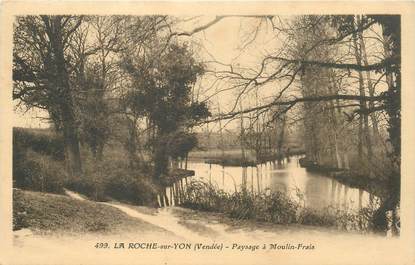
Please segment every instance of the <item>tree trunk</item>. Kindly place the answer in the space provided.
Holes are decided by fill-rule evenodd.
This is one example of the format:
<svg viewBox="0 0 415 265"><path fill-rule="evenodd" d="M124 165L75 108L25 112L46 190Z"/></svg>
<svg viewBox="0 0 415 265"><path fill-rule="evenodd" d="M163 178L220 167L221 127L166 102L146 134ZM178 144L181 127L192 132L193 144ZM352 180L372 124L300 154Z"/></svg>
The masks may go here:
<svg viewBox="0 0 415 265"><path fill-rule="evenodd" d="M279 120L281 121L279 135L278 133L277 148L278 164L281 164L281 162L284 158L283 145L284 143L285 133L286 117L283 113L283 117Z"/></svg>
<svg viewBox="0 0 415 265"><path fill-rule="evenodd" d="M330 115L332 128L334 151L334 155L333 159L335 162L335 167L340 168L344 167L343 166L343 165L339 150L338 135L338 126L337 117L335 109L335 102L331 101L329 102L330 110ZM331 95L337 94L337 90L336 92L334 88L333 90L334 83L335 82L331 83L330 72L329 75L328 90Z"/></svg>
<svg viewBox="0 0 415 265"><path fill-rule="evenodd" d="M225 157L224 148L224 146L223 131L221 119L219 119L219 127L220 141L221 157L222 161L223 161ZM221 113L220 110L220 106L218 103L218 112ZM186 170L187 168L187 154L186 156Z"/></svg>
<svg viewBox="0 0 415 265"><path fill-rule="evenodd" d="M74 127L73 121L66 120L63 125L63 134L64 138L65 150L67 161L68 168L69 172L69 176L80 177L82 173L82 166L80 154L79 141L78 137L76 133L76 129Z"/></svg>
<svg viewBox="0 0 415 265"><path fill-rule="evenodd" d="M62 16L51 17L48 31L51 44L54 55L55 76L51 82L51 83L56 85L56 90L60 99L59 105L61 114L64 140L69 172L70 175L78 177L82 174L82 166L80 154L80 150L75 117L72 95L69 80L69 76L66 67L66 62L64 57L63 36L61 21Z"/></svg>
<svg viewBox="0 0 415 265"><path fill-rule="evenodd" d="M380 136L378 126L378 120L376 115L373 111L370 115L370 116L372 123L374 139L378 144L380 140ZM365 44L363 37L363 33L359 31L360 44L361 52L364 66L368 66L369 65L367 55ZM367 84L370 98L371 97L373 97L375 93L375 88L372 83L370 71L366 71ZM374 103L373 101L369 101L369 109L374 109Z"/></svg>
<svg viewBox="0 0 415 265"><path fill-rule="evenodd" d="M128 118L129 129L128 127L129 133L129 137L125 145L126 148L128 153L129 161L130 168L135 168L137 164L138 160L137 153L137 119L135 118L134 117L132 121Z"/></svg>
<svg viewBox="0 0 415 265"><path fill-rule="evenodd" d="M388 189L388 198L384 199L381 204L374 217L374 225L378 224L379 229L384 229L384 224L386 221L386 212L389 210L395 211L400 201L400 181L401 137L401 80L400 46L401 42L400 33L400 16L385 16L378 21L382 24L382 32L384 40L385 59L394 58L399 58L399 62L386 69L386 80L388 84L388 88L387 92L388 98L384 102L386 111L388 115L388 126L389 140L392 146L392 151L388 155L391 159L394 166L394 171L389 175L387 187Z"/></svg>
<svg viewBox="0 0 415 265"><path fill-rule="evenodd" d="M363 146L365 145L367 149L367 157L370 162L372 155L371 139L370 138L369 129L368 116L365 114L359 114L359 144L358 148L359 158L362 162L363 156ZM353 37L353 41L356 61L358 65L362 65L362 58L361 49L358 44L358 37L355 32L352 37ZM365 97L365 92L363 74L360 70L358 73L359 77L359 92L360 96ZM360 102L360 107L363 113L365 113L367 109L366 101L362 100ZM361 27L360 17L358 15L356 18L356 23L359 30Z"/></svg>
<svg viewBox="0 0 415 265"><path fill-rule="evenodd" d="M160 131L160 135L158 137L158 141L155 147L153 158L154 162L154 173L153 177L158 183L162 179L160 179L162 175L167 175L168 171L169 158L167 154L166 144L164 143L163 139L166 139L166 135Z"/></svg>
<svg viewBox="0 0 415 265"><path fill-rule="evenodd" d="M240 136L241 154L242 162L244 163L246 160L245 147L244 149L245 143L245 138L244 133L245 135L244 128L243 119L243 115L241 112L240 116ZM241 111L243 110L242 105L242 103L240 99L239 106L240 104L240 109Z"/></svg>

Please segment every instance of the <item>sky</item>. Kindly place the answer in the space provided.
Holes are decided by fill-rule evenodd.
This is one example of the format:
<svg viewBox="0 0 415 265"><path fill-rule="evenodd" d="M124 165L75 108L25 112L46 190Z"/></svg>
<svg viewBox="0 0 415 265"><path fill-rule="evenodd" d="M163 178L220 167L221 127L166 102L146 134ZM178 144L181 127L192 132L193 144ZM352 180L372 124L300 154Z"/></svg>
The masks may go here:
<svg viewBox="0 0 415 265"><path fill-rule="evenodd" d="M49 123L45 122L44 118L47 118L48 116L46 112L42 110L38 109L34 109L26 111L18 109L14 111L13 124L14 127L40 128L47 128L49 127Z"/></svg>

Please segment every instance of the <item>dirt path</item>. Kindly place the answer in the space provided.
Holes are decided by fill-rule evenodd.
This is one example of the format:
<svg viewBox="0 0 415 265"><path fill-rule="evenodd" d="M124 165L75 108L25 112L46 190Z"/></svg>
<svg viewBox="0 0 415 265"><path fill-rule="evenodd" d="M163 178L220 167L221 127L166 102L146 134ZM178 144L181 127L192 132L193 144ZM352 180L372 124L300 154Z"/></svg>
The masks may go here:
<svg viewBox="0 0 415 265"><path fill-rule="evenodd" d="M189 241L202 241L208 238L201 236L190 229L180 224L180 219L171 214L171 209L167 208L159 209L151 214L148 213L152 211L151 209L147 209L146 213L141 212L124 204L104 202L100 202L98 203L117 208L126 214L131 217L137 218L141 220L161 228L170 232L176 236L185 239ZM74 199L81 200L87 200L79 194L75 192L65 189L65 193L69 196Z"/></svg>
<svg viewBox="0 0 415 265"><path fill-rule="evenodd" d="M74 199L80 200L82 201L86 200L86 199L82 197L82 196L75 192L65 189L64 188L65 193L70 197Z"/></svg>
<svg viewBox="0 0 415 265"><path fill-rule="evenodd" d="M153 225L157 226L166 230L172 233L178 237L180 237L189 241L201 241L206 240L206 237L201 236L193 231L180 224L180 219L175 217L168 208L158 210L156 215L146 214L132 208L123 205L111 203L101 203L103 204L114 207L122 211L128 215L132 217L140 219Z"/></svg>

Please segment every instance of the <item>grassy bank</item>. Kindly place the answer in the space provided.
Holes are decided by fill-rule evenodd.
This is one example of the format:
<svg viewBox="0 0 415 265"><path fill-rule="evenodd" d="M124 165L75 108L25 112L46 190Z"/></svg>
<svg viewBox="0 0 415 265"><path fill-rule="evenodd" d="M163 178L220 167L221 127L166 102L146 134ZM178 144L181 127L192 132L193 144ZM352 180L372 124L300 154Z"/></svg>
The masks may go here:
<svg viewBox="0 0 415 265"><path fill-rule="evenodd" d="M66 196L54 194L19 190L14 188L13 195L13 230L25 228L30 229L36 233L45 234L54 232L71 233L116 233L129 231L140 232L157 231L161 229L150 224L128 216L119 210L112 207L88 201L79 201Z"/></svg>

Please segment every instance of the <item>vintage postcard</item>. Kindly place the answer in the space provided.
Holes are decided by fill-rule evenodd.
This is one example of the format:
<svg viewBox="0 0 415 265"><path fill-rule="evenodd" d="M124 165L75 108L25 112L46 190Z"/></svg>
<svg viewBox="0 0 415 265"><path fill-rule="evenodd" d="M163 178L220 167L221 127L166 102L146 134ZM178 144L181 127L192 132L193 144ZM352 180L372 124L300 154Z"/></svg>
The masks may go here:
<svg viewBox="0 0 415 265"><path fill-rule="evenodd" d="M1 5L0 88L1 231L0 264L372 264L415 264L415 256L414 107L415 4L411 2L220 2L3 1Z"/></svg>

